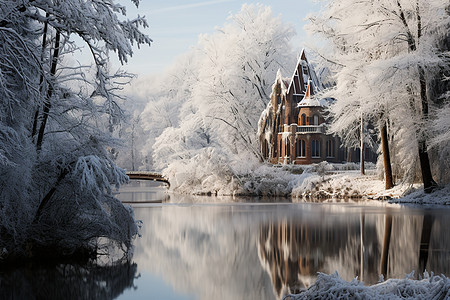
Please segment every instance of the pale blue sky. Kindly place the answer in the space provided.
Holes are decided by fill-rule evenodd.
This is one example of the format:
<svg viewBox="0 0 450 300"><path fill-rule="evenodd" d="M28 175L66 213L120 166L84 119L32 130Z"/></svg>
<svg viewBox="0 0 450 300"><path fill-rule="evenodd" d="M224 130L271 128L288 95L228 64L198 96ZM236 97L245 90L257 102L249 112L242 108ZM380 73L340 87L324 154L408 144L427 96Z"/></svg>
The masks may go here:
<svg viewBox="0 0 450 300"><path fill-rule="evenodd" d="M294 40L300 50L306 35L303 29L305 17L310 13L319 10L320 4L313 0L261 0L257 2L236 0L166 0L162 1L142 0L138 10L134 9L129 0L119 0L128 7L127 17L131 19L138 14L146 16L149 26L145 31L154 41L153 46L136 49L134 55L124 67L127 71L141 75L160 73L173 62L176 57L184 53L197 44L198 36L205 33L213 33L216 27L222 27L230 13L236 14L244 3L260 3L271 7L275 16L281 15L283 22L293 24L298 35Z"/></svg>

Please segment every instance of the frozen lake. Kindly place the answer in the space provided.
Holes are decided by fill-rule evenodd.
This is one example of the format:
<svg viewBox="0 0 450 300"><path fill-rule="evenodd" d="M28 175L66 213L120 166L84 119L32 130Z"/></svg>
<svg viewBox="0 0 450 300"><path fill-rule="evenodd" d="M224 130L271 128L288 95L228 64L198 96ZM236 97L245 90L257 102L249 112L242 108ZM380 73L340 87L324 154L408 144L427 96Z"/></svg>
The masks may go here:
<svg viewBox="0 0 450 300"><path fill-rule="evenodd" d="M132 262L105 269L62 265L54 267L0 272L0 296L16 295L15 299L21 295L47 298L86 299L281 299L285 294L306 287L315 280L317 272L331 273L337 271L345 280L350 280L356 276L368 283L376 283L379 279L382 257L387 258L386 270L388 277L402 278L413 270L422 273L424 268L435 273L450 276L450 238L448 232L450 225L450 208L426 207L409 207L393 205L346 203L323 204L313 203L278 203L270 199L263 203L241 199L237 202L228 201L214 202L216 198L167 195L164 188L148 182L134 182L120 191L119 198L133 203L136 219L143 221L141 235L135 242L135 249ZM387 223L392 230L385 230Z"/></svg>

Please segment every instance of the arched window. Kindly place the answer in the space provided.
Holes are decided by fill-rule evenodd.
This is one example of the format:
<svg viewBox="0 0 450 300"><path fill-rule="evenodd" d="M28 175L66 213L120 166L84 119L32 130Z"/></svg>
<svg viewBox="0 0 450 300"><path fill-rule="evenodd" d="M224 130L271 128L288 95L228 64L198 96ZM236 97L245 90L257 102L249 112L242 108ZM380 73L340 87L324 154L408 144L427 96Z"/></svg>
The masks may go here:
<svg viewBox="0 0 450 300"><path fill-rule="evenodd" d="M312 140L312 157L320 157L320 144L319 140Z"/></svg>
<svg viewBox="0 0 450 300"><path fill-rule="evenodd" d="M313 117L313 122L315 123L312 123L316 126L320 125L319 124L319 116L315 114Z"/></svg>
<svg viewBox="0 0 450 300"><path fill-rule="evenodd" d="M327 140L326 145L326 153L327 157L335 157L335 141L330 139L331 140Z"/></svg>
<svg viewBox="0 0 450 300"><path fill-rule="evenodd" d="M304 125L302 126L306 125L306 116L307 115L303 114L301 116L301 125Z"/></svg>
<svg viewBox="0 0 450 300"><path fill-rule="evenodd" d="M296 156L299 157L305 157L306 155L306 145L305 140L298 140L296 143Z"/></svg>

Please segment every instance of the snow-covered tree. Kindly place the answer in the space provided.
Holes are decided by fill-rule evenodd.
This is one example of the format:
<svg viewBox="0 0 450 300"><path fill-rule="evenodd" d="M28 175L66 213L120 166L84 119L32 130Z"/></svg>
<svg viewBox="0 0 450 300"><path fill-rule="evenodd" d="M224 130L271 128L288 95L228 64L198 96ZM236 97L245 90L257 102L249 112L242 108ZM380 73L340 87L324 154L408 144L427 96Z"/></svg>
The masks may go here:
<svg viewBox="0 0 450 300"><path fill-rule="evenodd" d="M150 44L151 40L140 31L139 27L147 25L145 19L140 17L134 20L122 20L126 9L112 0L88 1L84 0L66 1L28 0L23 1L1 0L0 5L0 174L0 255L0 259L9 256L96 254L99 238L104 237L115 242L120 246L129 247L137 230L131 210L112 197L112 185L118 185L127 180L126 173L115 165L108 150L114 143L111 132L118 123L122 113L119 104L117 91L130 76L122 72L110 76L108 68L108 51L114 51L123 63L132 55L132 44ZM78 49L73 36L78 36L91 55L94 68L92 79L85 75L90 70L68 66L63 56ZM140 1L134 0L135 6Z"/></svg>
<svg viewBox="0 0 450 300"><path fill-rule="evenodd" d="M437 44L448 37L449 18L447 1L418 1L389 0L365 1L346 0L342 1L331 1L323 13L317 16L312 16L310 29L315 33L322 35L328 42L328 52L322 55L335 65L337 87L329 93L339 100L331 108L331 115L335 121L330 130L341 135L348 142L357 136L359 120L361 116L379 124L380 133L388 132L391 143L392 156L399 172L407 179L414 179L419 164L425 191L431 191L435 185L430 166L428 149L430 114L430 109L436 101L436 95L429 90L432 82L449 64L448 58Z"/></svg>
<svg viewBox="0 0 450 300"><path fill-rule="evenodd" d="M196 163L204 166L211 162L211 168L204 168L203 172L190 175L203 182L217 170L213 165L224 164L229 179L237 172L233 162L258 159L258 142L256 136L257 124L260 114L269 101L270 89L278 69L283 68L295 58L290 47L289 41L293 34L292 28L282 23L280 17L274 17L270 8L260 5L243 5L241 11L230 17L228 22L214 34L201 36L198 45L190 56L193 60L188 62L194 68L186 69L187 63L181 64L178 75L191 78L189 86L165 83L164 87L169 90L175 89L174 95L182 95L179 107L178 121L163 132L156 140L154 148L154 160L160 169L175 170L175 168L167 168L168 164L177 164L177 172L187 171L185 166L191 165L190 159L201 160ZM146 109L147 114L154 109L154 102L150 102ZM168 174L170 178L176 174Z"/></svg>

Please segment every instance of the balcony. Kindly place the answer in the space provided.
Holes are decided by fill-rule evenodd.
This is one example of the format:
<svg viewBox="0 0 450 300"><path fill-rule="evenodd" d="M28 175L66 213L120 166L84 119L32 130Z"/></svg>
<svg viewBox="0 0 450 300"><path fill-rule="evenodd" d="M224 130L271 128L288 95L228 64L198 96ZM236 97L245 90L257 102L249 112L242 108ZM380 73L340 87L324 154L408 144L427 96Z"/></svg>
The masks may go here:
<svg viewBox="0 0 450 300"><path fill-rule="evenodd" d="M320 125L321 126L298 126L296 132L299 133L323 133L325 132L324 127Z"/></svg>

